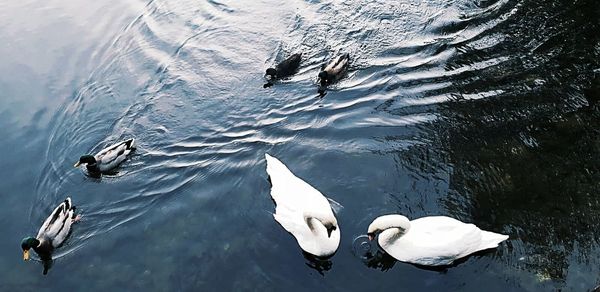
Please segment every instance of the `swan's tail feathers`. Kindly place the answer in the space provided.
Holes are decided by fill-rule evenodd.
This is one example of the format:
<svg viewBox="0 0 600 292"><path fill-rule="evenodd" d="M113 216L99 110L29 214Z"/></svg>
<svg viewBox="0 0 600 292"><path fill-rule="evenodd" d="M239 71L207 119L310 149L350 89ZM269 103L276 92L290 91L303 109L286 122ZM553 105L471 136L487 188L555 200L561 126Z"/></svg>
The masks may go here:
<svg viewBox="0 0 600 292"><path fill-rule="evenodd" d="M127 139L124 143L126 144L128 150L136 149L135 148L135 140L136 139L132 138L128 140Z"/></svg>
<svg viewBox="0 0 600 292"><path fill-rule="evenodd" d="M289 173L289 169L280 161L276 158L272 156L271 156L267 153L265 153L265 158L267 162L267 168L266 170L271 180L272 185L280 176Z"/></svg>
<svg viewBox="0 0 600 292"><path fill-rule="evenodd" d="M281 223L281 219L282 220L281 216L277 216L279 215L275 213L272 213L273 218L278 222Z"/></svg>
<svg viewBox="0 0 600 292"><path fill-rule="evenodd" d="M502 242L508 239L510 237L507 235L505 235L487 231L482 231L482 240L480 249L482 250L484 249L495 248Z"/></svg>

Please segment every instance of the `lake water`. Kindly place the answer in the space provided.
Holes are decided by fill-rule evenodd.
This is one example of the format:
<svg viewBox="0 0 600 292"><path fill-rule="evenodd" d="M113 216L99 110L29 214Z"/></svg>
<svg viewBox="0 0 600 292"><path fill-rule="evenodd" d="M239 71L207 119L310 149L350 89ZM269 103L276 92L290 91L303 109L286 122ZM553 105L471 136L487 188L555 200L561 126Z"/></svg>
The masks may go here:
<svg viewBox="0 0 600 292"><path fill-rule="evenodd" d="M0 2L0 176L0 225L0 290L5 291L211 291L378 291L548 291L556 289L584 291L600 284L600 22L600 3L595 0L566 0L236 1L171 1L7 0ZM445 215L476 224L481 228L511 235L498 249L480 253L444 270L427 270L382 256L367 260L355 252L353 241L366 233L367 226L376 216L398 212L412 218L430 215ZM274 221L264 158L265 151L283 160L295 173L344 207L336 214L342 231L339 251L326 262L304 257L294 239ZM57 250L54 264L46 276L39 261L23 262L19 240L33 234L56 205L70 195L83 216L65 245ZM97 151L111 142L130 137L137 138L138 151L120 167L118 174L95 179L72 167L80 155ZM323 98L317 96L316 76L322 63L345 51L352 55L352 64L348 76L330 88ZM295 51L304 53L298 75L264 90L264 70Z"/></svg>

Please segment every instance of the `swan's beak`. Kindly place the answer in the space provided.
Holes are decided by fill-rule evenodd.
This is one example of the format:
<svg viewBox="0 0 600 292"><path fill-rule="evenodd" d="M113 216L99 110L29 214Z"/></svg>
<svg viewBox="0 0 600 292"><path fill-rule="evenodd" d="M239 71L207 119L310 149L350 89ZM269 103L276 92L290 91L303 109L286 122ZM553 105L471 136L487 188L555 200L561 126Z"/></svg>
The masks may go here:
<svg viewBox="0 0 600 292"><path fill-rule="evenodd" d="M29 250L24 250L23 253L23 257L24 261L30 260L29 259Z"/></svg>
<svg viewBox="0 0 600 292"><path fill-rule="evenodd" d="M371 241L374 239L374 234L368 234L368 238L370 242Z"/></svg>
<svg viewBox="0 0 600 292"><path fill-rule="evenodd" d="M80 166L80 162L79 161L75 163L74 166L76 168Z"/></svg>
<svg viewBox="0 0 600 292"><path fill-rule="evenodd" d="M337 229L335 228L337 227L333 226L329 228L327 228L328 237L330 238L331 237L331 233L335 230Z"/></svg>

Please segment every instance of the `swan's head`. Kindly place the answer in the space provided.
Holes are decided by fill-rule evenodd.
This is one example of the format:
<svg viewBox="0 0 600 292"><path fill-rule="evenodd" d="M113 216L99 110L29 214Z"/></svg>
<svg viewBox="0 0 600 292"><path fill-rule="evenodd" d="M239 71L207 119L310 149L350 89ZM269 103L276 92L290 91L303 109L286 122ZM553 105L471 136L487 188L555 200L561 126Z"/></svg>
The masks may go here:
<svg viewBox="0 0 600 292"><path fill-rule="evenodd" d="M311 229L312 230L314 230L314 228L312 220L316 220L326 228L328 237L331 237L331 233L337 229L338 228L338 224L336 219L334 215L332 214L323 214L316 212L310 212L308 211L303 214L308 225Z"/></svg>
<svg viewBox="0 0 600 292"><path fill-rule="evenodd" d="M79 165L84 164L92 165L97 163L96 159L91 155L84 155L80 157L80 158L74 166L75 167L79 167Z"/></svg>
<svg viewBox="0 0 600 292"><path fill-rule="evenodd" d="M31 237L27 237L22 240L21 245L23 252L23 258L26 262L29 258L29 250L32 248L36 248L39 246L40 242L40 241L35 238Z"/></svg>
<svg viewBox="0 0 600 292"><path fill-rule="evenodd" d="M331 233L337 229L337 222L335 218L336 217L330 216L332 217L328 219L320 222L325 226L325 227L327 231L328 237L331 237Z"/></svg>
<svg viewBox="0 0 600 292"><path fill-rule="evenodd" d="M410 227L410 221L405 216L399 215L387 215L381 216L377 218L369 225L367 233L369 240L373 240L377 234L391 228L399 228L401 233L406 233Z"/></svg>

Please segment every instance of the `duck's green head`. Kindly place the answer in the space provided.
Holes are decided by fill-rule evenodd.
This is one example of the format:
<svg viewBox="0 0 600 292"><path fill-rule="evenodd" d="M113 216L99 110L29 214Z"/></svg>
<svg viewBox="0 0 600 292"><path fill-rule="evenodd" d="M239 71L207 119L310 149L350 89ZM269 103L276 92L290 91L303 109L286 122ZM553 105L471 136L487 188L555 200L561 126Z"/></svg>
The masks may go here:
<svg viewBox="0 0 600 292"><path fill-rule="evenodd" d="M32 248L38 247L40 243L40 241L35 238L31 237L27 237L23 239L21 243L21 246L23 250L23 258L26 262L29 258L29 250Z"/></svg>
<svg viewBox="0 0 600 292"><path fill-rule="evenodd" d="M79 165L84 164L89 164L91 165L96 164L96 159L91 155L82 155L79 160L74 166L75 167L79 167Z"/></svg>

